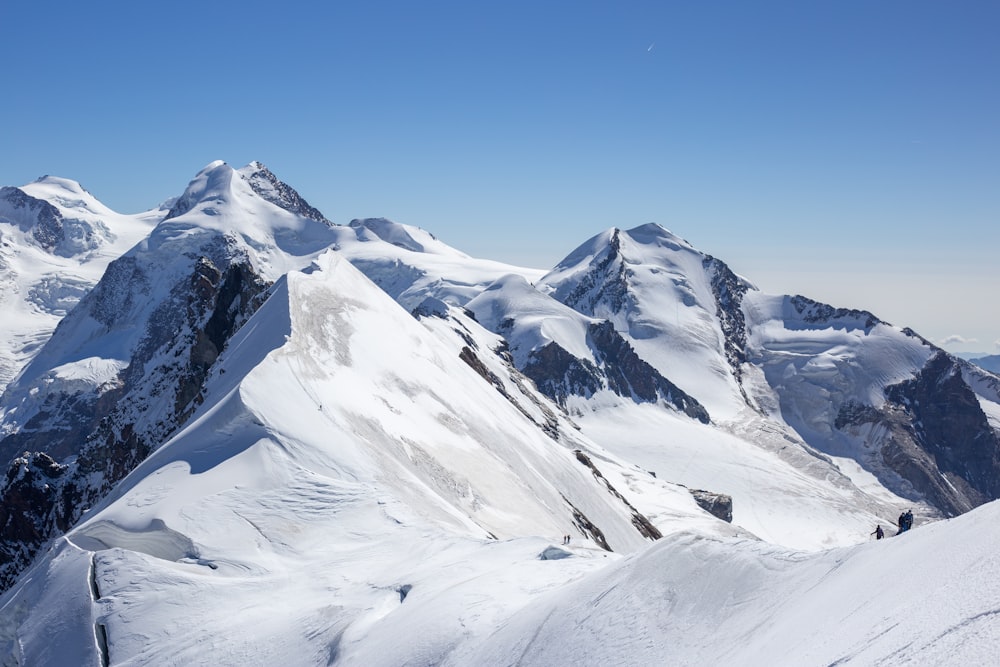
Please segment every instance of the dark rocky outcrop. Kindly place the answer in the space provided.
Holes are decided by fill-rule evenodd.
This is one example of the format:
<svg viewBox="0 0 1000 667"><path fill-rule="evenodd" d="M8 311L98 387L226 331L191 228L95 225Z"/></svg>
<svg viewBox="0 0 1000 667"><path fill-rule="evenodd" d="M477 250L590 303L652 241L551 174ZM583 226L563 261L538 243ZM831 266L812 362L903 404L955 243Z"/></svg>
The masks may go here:
<svg viewBox="0 0 1000 667"><path fill-rule="evenodd" d="M628 286L628 272L621 254L621 230L614 229L604 255L561 302L583 313L592 315L598 303L605 305L613 312L622 312L635 300Z"/></svg>
<svg viewBox="0 0 1000 667"><path fill-rule="evenodd" d="M521 371L532 380L540 391L560 405L565 406L567 398L571 396L580 396L589 397L604 387L604 373L589 360L577 358L555 342L551 342L532 352L527 363Z"/></svg>
<svg viewBox="0 0 1000 667"><path fill-rule="evenodd" d="M601 529L594 524L576 507L563 495L564 501L569 505L573 518L573 523L582 534L590 538L603 549L610 552L614 552L608 543Z"/></svg>
<svg viewBox="0 0 1000 667"><path fill-rule="evenodd" d="M709 415L700 403L664 377L649 364L640 358L629 343L616 331L609 321L590 324L588 335L597 357L605 371L609 386L613 391L623 396L633 395L642 401L651 402L658 400L663 400L685 414L704 423L709 423Z"/></svg>
<svg viewBox="0 0 1000 667"><path fill-rule="evenodd" d="M65 230L63 218L58 209L48 202L32 197L17 187L1 187L0 192L0 201L5 203L7 208L16 214L16 222L23 231L30 231L31 236L40 247L51 253L65 240Z"/></svg>
<svg viewBox="0 0 1000 667"><path fill-rule="evenodd" d="M560 436L559 429L559 421L553 412L536 399L536 407L540 409L544 416L542 420L536 419L507 389L502 379L490 370L474 350L475 344L462 330L456 327L455 332L465 339L468 344L462 347L458 357L490 384L519 411L529 420L534 423L552 439L558 441ZM505 347L495 350L495 354L503 360L512 373L508 376L513 384L518 387L522 396L531 397L531 392L527 391L521 382L508 352Z"/></svg>
<svg viewBox="0 0 1000 667"><path fill-rule="evenodd" d="M958 364L947 353L939 352L931 358L915 378L887 388L886 399L908 417L906 431L917 445L933 460L934 469L924 471L923 487L941 508L952 513L960 513L986 502L1000 498L1000 439L990 426L974 393L964 381ZM891 449L882 454L891 468L895 458ZM947 485L939 482L940 475L947 479ZM902 449L903 438L895 444Z"/></svg>
<svg viewBox="0 0 1000 667"><path fill-rule="evenodd" d="M638 402L650 402L663 401L687 415L704 423L709 423L709 415L700 403L664 377L648 363L641 359L629 343L614 328L610 321L593 322L588 328L588 343L598 363L576 357L554 342L532 352L522 372L534 381L539 390L564 407L569 396L588 397L603 389L608 389L619 395Z"/></svg>
<svg viewBox="0 0 1000 667"><path fill-rule="evenodd" d="M878 408L853 402L842 405L834 425L842 430L865 424L877 425L885 435L881 440L879 455L883 464L912 487L912 491L925 499L947 515L957 515L984 503L1000 498L1000 438L990 425L975 394L963 378L960 362L943 351L938 351L913 378L888 387L885 392L886 403ZM892 480L883 480L893 489ZM896 492L907 493L897 485Z"/></svg>
<svg viewBox="0 0 1000 667"><path fill-rule="evenodd" d="M866 332L870 332L876 325L883 322L870 312L862 310L838 308L818 302L800 295L790 296L790 302L804 322L815 325L821 325L830 323L834 321L839 321L843 323L852 322L859 328L863 328Z"/></svg>
<svg viewBox="0 0 1000 667"><path fill-rule="evenodd" d="M280 180L263 164L255 161L249 164L247 170L240 170L253 190L265 200L285 210L315 221L331 224L320 211L312 206L304 199L290 186Z"/></svg>
<svg viewBox="0 0 1000 667"><path fill-rule="evenodd" d="M733 504L732 497L726 494L716 493L698 489L689 489L695 501L700 507L719 519L731 523L732 521Z"/></svg>
<svg viewBox="0 0 1000 667"><path fill-rule="evenodd" d="M603 484L610 494L627 507L631 514L631 521L634 527L645 537L652 540L660 539L662 535L659 530L626 499L606 478L587 455L580 450L573 450L578 461L590 469L596 480Z"/></svg>
<svg viewBox="0 0 1000 667"><path fill-rule="evenodd" d="M26 453L22 456L14 459L7 470L0 496L0 532L5 537L0 543L0 589L5 589L12 584L17 574L31 559L36 551L49 540L53 528L66 530L76 499L62 494L63 482L67 473L67 466L59 464L45 453Z"/></svg>
<svg viewBox="0 0 1000 667"><path fill-rule="evenodd" d="M726 358L737 380L742 380L742 366L747 360L746 348L747 344L747 334L745 318L742 308L742 301L750 286L747 282L739 278L725 263L711 256L706 256L702 263L703 267L710 279L716 304L716 312L724 337L724 347Z"/></svg>
<svg viewBox="0 0 1000 667"><path fill-rule="evenodd" d="M117 382L99 394L79 395L54 394L51 405L23 428L0 441L0 451L44 450L13 461L0 496L25 510L20 521L8 521L0 530L0 584L8 585L44 542L72 525L88 506L101 498L188 419L199 402L203 383L226 342L261 304L270 285L254 272L246 258L233 253L222 244L207 247L208 254L194 258L190 275L171 289L170 296L154 310L146 325L144 336ZM119 260L81 306L87 308L94 318L111 328L133 307L132 300L142 299L145 277L130 258ZM32 492L30 505L19 499L28 498L24 479L34 480L52 467L45 462L75 454L77 458L49 481L45 490ZM31 524L39 537L25 542L26 525ZM121 283L131 285L131 289L115 289Z"/></svg>

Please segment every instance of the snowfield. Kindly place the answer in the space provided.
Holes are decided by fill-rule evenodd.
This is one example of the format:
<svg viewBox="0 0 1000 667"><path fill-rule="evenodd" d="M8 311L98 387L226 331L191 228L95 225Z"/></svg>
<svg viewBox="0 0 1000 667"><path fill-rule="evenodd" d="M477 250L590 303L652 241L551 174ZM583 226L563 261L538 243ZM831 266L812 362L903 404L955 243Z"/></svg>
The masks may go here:
<svg viewBox="0 0 1000 667"><path fill-rule="evenodd" d="M135 215L119 214L106 207L74 180L46 176L19 188L4 188L0 193L0 307L5 315L0 319L0 393L19 371L41 348L59 322L99 280L109 263L148 235L167 211L158 208Z"/></svg>
<svg viewBox="0 0 1000 667"><path fill-rule="evenodd" d="M0 236L18 240L0 247L0 277L40 296L13 305L49 303L48 320L16 318L21 343L4 358L24 367L0 406L4 430L20 434L61 416L52 405L114 395L154 321L171 323L165 304L194 307L183 287L206 290L198 261L213 252L243 257L263 285L246 317L205 365L205 380L177 407L174 394L135 394L133 426L183 407L186 420L63 535L52 539L0 600L0 665L555 666L607 665L664 666L991 665L1000 651L1000 500L948 520L918 496L891 490L864 433L832 427L843 404L883 405L888 386L910 379L933 354L925 340L863 312L833 310L798 297L768 296L658 225L607 231L583 244L550 273L471 258L419 229L377 218L333 225L257 162L237 170L218 160L199 172L154 228L136 236L92 294L53 333L58 303L69 309L75 279L59 282L61 252L94 237L93 258L111 252L111 223L127 223L70 181L40 180L34 192L102 232L65 241L56 254L33 248L20 207L0 208ZM555 402L519 371L534 352L554 342L570 358L621 371L594 340L593 328L607 322L637 356L704 405L712 418L698 420L669 403L602 389ZM970 394L994 429L1000 421L1000 381L968 367ZM175 380L170 363L194 353L168 343L141 358L161 390ZM732 501L731 522L711 513L695 490ZM918 515L915 529L895 537L895 519L907 507ZM56 267L23 279L27 253ZM8 478L27 475L28 457L8 472ZM87 273L78 288L89 292L97 277ZM640 382L645 365L628 368ZM43 476L35 492L57 482ZM130 222L151 226L151 214ZM871 536L880 524L888 539Z"/></svg>

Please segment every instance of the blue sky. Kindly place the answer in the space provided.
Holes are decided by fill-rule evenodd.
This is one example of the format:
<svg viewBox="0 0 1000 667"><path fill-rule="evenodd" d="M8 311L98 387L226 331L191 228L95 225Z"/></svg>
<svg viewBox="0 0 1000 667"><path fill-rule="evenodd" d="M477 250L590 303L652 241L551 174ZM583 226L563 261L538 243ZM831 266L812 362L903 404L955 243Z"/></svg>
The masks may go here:
<svg viewBox="0 0 1000 667"><path fill-rule="evenodd" d="M198 169L217 158L238 166L258 158L335 222L377 215L420 226L469 254L547 268L601 229L658 222L772 293L800 293L837 306L863 308L953 349L1000 353L1000 65L1000 2L851 0L766 2L333 2L287 2L43 3L8 0L0 11L0 59L4 67L0 184L21 185L45 173L75 178L113 209L135 213L179 193Z"/></svg>

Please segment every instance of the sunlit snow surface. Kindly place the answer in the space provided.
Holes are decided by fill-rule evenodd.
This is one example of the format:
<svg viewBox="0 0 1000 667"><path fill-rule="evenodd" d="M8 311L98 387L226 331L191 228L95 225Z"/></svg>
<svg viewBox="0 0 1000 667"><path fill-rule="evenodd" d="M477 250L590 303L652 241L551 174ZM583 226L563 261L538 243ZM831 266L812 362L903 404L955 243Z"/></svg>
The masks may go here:
<svg viewBox="0 0 1000 667"><path fill-rule="evenodd" d="M43 345L59 321L98 281L109 263L147 235L166 211L157 209L134 215L123 215L110 210L74 181L48 176L18 188L26 195L51 205L62 217L64 240L49 250L43 249L31 234L38 210L30 207L17 207L0 200L0 310L4 314L0 318L0 392Z"/></svg>
<svg viewBox="0 0 1000 667"><path fill-rule="evenodd" d="M852 440L828 441L836 457L807 447L800 434L822 439L828 420L794 420L825 400L879 399L878 388L906 377L927 358L925 346L888 325L878 325L886 350L861 346L864 334L849 320L808 327L780 296L750 295L745 313L755 330L747 349L763 370L746 368L742 383L758 409L749 410L725 358L703 255L655 224L621 235L640 309L582 314L552 298L594 259L613 230L583 245L534 289L543 272L469 258L418 229L376 218L331 228L263 202L232 169L217 161L195 176L173 216L132 252L170 271L170 257L206 231L234 235L263 274L278 281L269 300L230 341L207 384L204 403L186 427L150 457L48 552L0 600L0 663L30 665L670 665L991 664L1000 642L998 503L879 542L868 536L878 522L888 529L904 502L857 464ZM506 332L514 359L552 340L581 356L590 354L584 332L592 318L609 317L650 362L709 407L714 423L703 425L659 405L636 405L607 394L568 402L567 418L493 353L505 342L494 332L507 312L525 315ZM111 382L121 367L111 341L95 337L103 354L57 354L39 377L38 396L49 381L79 392ZM728 494L735 500L732 526L697 507L688 488ZM574 521L573 506L601 529L613 552L602 549ZM636 531L632 511L641 512L665 537L653 543ZM835 372L856 373L872 368L875 385L837 383ZM979 398L993 421L1000 412L985 385ZM601 471L600 479L576 457L578 449Z"/></svg>
<svg viewBox="0 0 1000 667"><path fill-rule="evenodd" d="M758 541L696 509L687 494L639 470L602 459L610 477L640 503L645 491L661 503L659 523L668 535L646 544L624 519L611 495L593 493L594 476L573 460L570 446L588 446L582 437L561 447L535 429L481 377L459 371L461 363L440 337L395 305L346 262L328 254L311 273L293 273L232 341L203 409L182 432L145 462L2 599L1 634L13 659L24 664L97 664L105 651L112 664L981 664L1000 640L996 505L877 543L806 553ZM724 487L756 456L782 480L785 496L766 501L767 487L747 501L757 512L778 512L797 476L763 455L743 455L742 465L714 473L672 463L668 468ZM619 553L601 551L569 524L557 488L584 504ZM826 532L867 532L855 513L820 515ZM735 442L708 438L706 447L737 449Z"/></svg>

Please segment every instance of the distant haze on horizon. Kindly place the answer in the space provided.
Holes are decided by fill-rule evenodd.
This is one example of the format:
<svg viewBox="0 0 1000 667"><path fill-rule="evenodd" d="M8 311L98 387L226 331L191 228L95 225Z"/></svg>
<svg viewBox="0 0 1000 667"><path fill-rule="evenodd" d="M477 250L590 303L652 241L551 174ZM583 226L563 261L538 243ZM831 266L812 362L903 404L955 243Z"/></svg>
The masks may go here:
<svg viewBox="0 0 1000 667"><path fill-rule="evenodd" d="M258 159L335 222L381 216L426 229L443 241L471 255L546 269L601 230L657 222L772 294L797 293L839 307L864 309L956 352L1000 353L1000 275L996 257L1000 242L1000 39L1000 4L971 2L712 3L546 3L376 2L327 7L304 3L218 2L207 5L183 0L162 5L94 6L63 2L5 7L5 23L18 26L0 44L9 99L0 112L5 135L0 185L22 185L45 173L78 180L105 204L120 212L138 212L182 192L187 180L214 158L239 166Z"/></svg>

